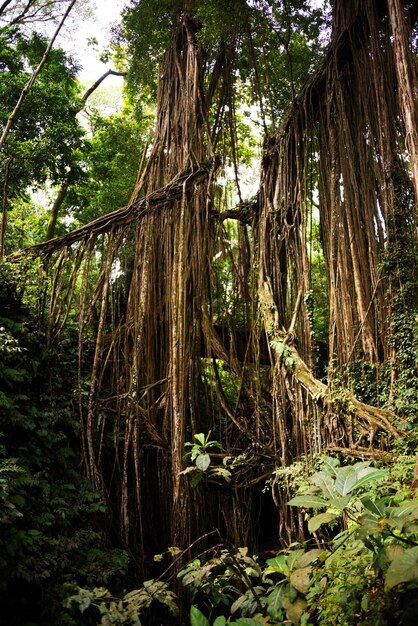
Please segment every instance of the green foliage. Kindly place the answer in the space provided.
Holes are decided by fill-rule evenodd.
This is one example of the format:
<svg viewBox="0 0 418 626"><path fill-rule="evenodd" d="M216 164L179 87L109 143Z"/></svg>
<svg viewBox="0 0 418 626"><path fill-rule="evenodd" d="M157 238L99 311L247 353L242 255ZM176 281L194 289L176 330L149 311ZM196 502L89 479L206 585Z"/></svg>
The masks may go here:
<svg viewBox="0 0 418 626"><path fill-rule="evenodd" d="M87 223L99 216L126 205L135 185L140 159L145 148L150 122L149 117L136 115L126 102L120 111L110 116L106 117L96 112L90 114L88 120L92 136L90 141L80 156L83 162L84 171L74 182L68 192L64 207L65 213L71 217L71 228Z"/></svg>
<svg viewBox="0 0 418 626"><path fill-rule="evenodd" d="M167 583L161 581L149 580L144 582L143 586L127 593L121 598L115 597L105 587L89 589L78 588L77 593L70 596L63 602L64 606L69 609L76 607L83 616L83 620L88 619L90 624L99 624L106 626L113 624L128 624L132 626L141 626L140 616L156 603L167 607L172 617L177 617L179 613L176 595L168 587Z"/></svg>
<svg viewBox="0 0 418 626"><path fill-rule="evenodd" d="M296 362L289 349L287 345L283 341L277 340L271 340L270 343L271 347L275 350L281 361L286 368L291 371L295 368Z"/></svg>
<svg viewBox="0 0 418 626"><path fill-rule="evenodd" d="M415 588L418 580L418 500L401 478L411 479L413 460L405 456L398 459L384 470L363 461L342 466L337 458L319 457L317 471L308 477L300 475L296 480L301 490L288 504L313 513L308 516L308 529L316 536L317 547L292 546L260 566L256 557L250 557L246 548L237 551L225 549L209 560L196 559L179 573L182 583L191 592L193 607L190 617L192 626L200 624L251 623L332 626L388 626L394 614L402 616L401 605L404 589Z"/></svg>
<svg viewBox="0 0 418 626"><path fill-rule="evenodd" d="M396 426L405 432L411 432L416 427L418 418L418 371L417 367L418 343L418 319L415 306L405 307L402 291L395 301L391 321L391 334L390 343L395 357L380 365L366 361L360 356L347 365L340 381L351 389L357 398L369 404L388 408L396 414Z"/></svg>
<svg viewBox="0 0 418 626"><path fill-rule="evenodd" d="M387 402L394 410L399 417L399 424L401 428L408 431L417 426L418 419L418 311L415 307L407 310L401 293L396 303L392 319L392 344L396 354L395 371L396 375L392 398Z"/></svg>
<svg viewBox="0 0 418 626"><path fill-rule="evenodd" d="M370 462L360 462L341 468L337 459L325 457L319 471L310 476L310 485L303 493L290 500L289 505L325 510L308 519L308 530L313 533L325 526L335 526L335 520L340 519L342 531L336 536L331 550L325 550L322 556L323 564L317 567L310 582L307 597L313 615L317 614L318 624L387 624L387 610L393 609L395 598L392 591L402 592L402 583L416 584L418 580L417 556L418 534L418 501L414 494L406 489L399 491L399 483L391 477L391 472L370 467ZM377 482L384 479L386 483L377 490ZM380 598L376 598L375 588L380 588ZM344 619L339 613L344 606Z"/></svg>
<svg viewBox="0 0 418 626"><path fill-rule="evenodd" d="M194 435L195 443L186 442L184 447L190 447L191 451L184 455L184 459L188 459L195 464L188 467L180 473L184 474L188 474L193 471L193 476L191 480L191 486L195 487L205 475L213 477L221 477L229 482L231 474L229 470L224 467L211 467L209 472L207 471L211 465L212 459L207 449L214 448L221 449L221 444L215 440L210 440L211 431L206 435L199 433Z"/></svg>
<svg viewBox="0 0 418 626"><path fill-rule="evenodd" d="M30 91L13 125L2 153L0 164L3 172L7 161L11 161L9 180L9 197L16 197L30 185L40 184L48 178L57 183L61 181L65 175L68 167L74 166L73 146L81 143L83 134L75 115L75 109L79 101L79 91L75 78L77 68L61 49L55 49L51 52L48 62ZM0 121L4 125L31 73L40 60L47 44L44 38L35 33L29 38L16 27L3 28L0 33L0 67L3 77L0 87Z"/></svg>
<svg viewBox="0 0 418 626"><path fill-rule="evenodd" d="M301 1L286 4L266 2L247 3L243 0L196 0L187 7L199 26L198 38L205 52L206 67L211 68L221 50L227 50L234 59L241 85L245 90L244 100L250 104L258 101L259 94L265 94L264 105L273 119L279 120L287 110L293 97L318 59L321 52L319 41L323 19L322 12ZM124 10L122 27L115 33L114 49L121 65L129 58L129 72L128 81L130 92L154 99L156 95L157 69L170 38L177 17L183 9L183 3L178 0L166 0L159 2L144 0ZM262 59L263 70L254 68L254 59ZM244 102L241 93L240 102Z"/></svg>
<svg viewBox="0 0 418 626"><path fill-rule="evenodd" d="M241 548L237 551L222 550L219 555L203 563L197 560L187 566L179 575L184 585L191 589L194 605L198 600L200 607L209 603L211 613L218 614L213 624L221 623L242 624L268 624L283 623L284 619L294 624L305 623L300 621L307 608L305 597L309 584L313 563L321 556L322 551L317 549L306 551L302 549L291 550L267 561L266 566L262 569L254 558L249 557L247 548ZM210 623L197 605L191 610L191 624Z"/></svg>
<svg viewBox="0 0 418 626"><path fill-rule="evenodd" d="M136 97L139 91L143 98L151 102L155 102L156 92L158 63L160 62L169 42L177 14L183 3L179 0L164 0L157 2L153 0L144 0L139 3L129 6L123 11L123 23L115 33L114 46L116 60L121 68L125 65L127 55L129 59L129 68L128 85L131 93Z"/></svg>
<svg viewBox="0 0 418 626"><path fill-rule="evenodd" d="M248 23L252 11L246 0L207 0L203 2L196 2L196 17L201 26L199 33L199 38L205 46L211 47L217 42L222 42L227 46L232 44L237 36L242 33Z"/></svg>
<svg viewBox="0 0 418 626"><path fill-rule="evenodd" d="M40 189L46 184L59 185L68 178L70 172L73 177L80 173L79 151L84 141L84 133L76 117L76 112L79 105L80 92L75 77L77 68L61 49L53 49L46 64L27 96L12 127L0 156L0 178L2 182L3 201L8 212L9 230L5 239L6 255L22 246L39 242L45 235L45 212L36 207L29 194L29 189ZM0 29L0 68L2 75L0 86L0 123L4 126L32 72L41 59L48 40L34 32L30 37L15 27Z"/></svg>
<svg viewBox="0 0 418 626"><path fill-rule="evenodd" d="M3 24L25 24L28 30L35 24L51 21L55 22L62 17L63 9L65 5L65 0L28 0L24 1L20 0L10 0L2 3L0 22ZM76 14L79 19L89 16L91 12L89 0L80 0L72 11L72 15Z"/></svg>
<svg viewBox="0 0 418 626"><path fill-rule="evenodd" d="M218 613L224 614L228 607L232 615L238 611L244 616L252 615L258 607L257 595L259 586L254 587L250 579L261 579L261 570L255 559L250 557L246 548L240 548L236 551L224 549L216 556L204 562L199 559L195 560L179 572L178 577L184 586L190 590L194 604L198 600L200 606L209 606Z"/></svg>
<svg viewBox="0 0 418 626"><path fill-rule="evenodd" d="M44 240L48 221L48 208L37 202L28 194L22 193L19 197L11 200L9 204L9 216L6 237L8 252L20 250L31 245L39 243Z"/></svg>
<svg viewBox="0 0 418 626"><path fill-rule="evenodd" d="M16 459L9 458L0 460L0 524L10 524L14 522L17 517L22 517L19 507L21 501L18 494L21 486L30 481L28 474L20 467L16 464ZM1 449L2 457L4 454L4 449Z"/></svg>
<svg viewBox="0 0 418 626"><path fill-rule="evenodd" d="M279 124L289 107L296 94L305 81L307 76L318 62L321 55L320 33L324 23L324 18L321 10L312 8L311 4L300 0L289 3L263 2L253 4L257 10L253 11L251 18L252 29L254 33L253 42L256 59L262 59L263 71L258 73L262 76L261 92L267 94L265 105L273 122Z"/></svg>
<svg viewBox="0 0 418 626"><path fill-rule="evenodd" d="M219 616L213 621L212 626L226 626L226 624L231 624L235 626L258 626L261 624L266 624L267 622L263 619L261 621L256 618L241 618L233 621L229 620L227 622L225 616ZM196 607L192 606L190 610L190 626L210 626L210 622L200 610Z"/></svg>
<svg viewBox="0 0 418 626"><path fill-rule="evenodd" d="M1 436L0 457L0 598L3 618L17 626L28 622L46 625L76 623L68 622L60 603L67 593L65 585L74 582L81 584L113 584L128 570L127 554L119 549L105 549L103 533L105 506L101 497L79 473L80 457L77 424L71 410L76 373L76 348L67 343L65 352L58 352L47 346L42 332L35 329L29 312L22 302L23 291L19 268L1 264L0 269L0 425Z"/></svg>

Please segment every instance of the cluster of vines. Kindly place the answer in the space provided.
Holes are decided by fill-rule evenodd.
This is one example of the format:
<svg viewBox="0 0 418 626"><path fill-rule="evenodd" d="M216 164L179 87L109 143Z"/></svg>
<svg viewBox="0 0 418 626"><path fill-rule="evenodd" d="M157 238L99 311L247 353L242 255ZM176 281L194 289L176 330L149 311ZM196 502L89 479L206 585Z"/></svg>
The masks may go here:
<svg viewBox="0 0 418 626"><path fill-rule="evenodd" d="M86 470L92 482L101 488L118 518L124 542L132 547L142 570L145 556L171 544L184 548L221 521L231 541L245 543L249 538L252 487L275 467L328 448L351 449L372 445L378 432L399 437L388 412L362 403L345 389L343 401L334 397L332 386L316 379L313 372L313 341L305 296L310 290L307 217L312 209L309 185L313 166L317 170L323 246L328 272L330 319L329 351L340 367L359 355L374 363L397 359L389 343L392 296L397 287L398 273L383 277L378 266L399 230L399 197L395 182L406 168L401 159L405 137L413 172L417 138L407 129L412 112L406 93L417 72L411 55L405 55L406 21L399 26L400 0L388 1L395 44L391 46L388 16L378 2L334 2L334 30L331 45L321 68L306 84L277 136L266 139L257 211L234 213L241 220L238 253L231 263L245 313L245 328L216 326L218 318L227 318L214 294L216 279L212 261L222 246L222 216L215 191L219 129L225 122L231 134L232 154L235 162L233 106L232 51L222 47L209 78L196 34L199 27L188 12L179 16L172 41L161 66L154 143L129 205L70 234L37 247L33 252L47 256L53 276L50 291L50 338L59 336L81 281L78 319L80 375L79 413ZM237 479L225 496L215 490L192 491L182 471L185 442L210 429L216 430L226 452L247 451L246 479ZM281 540L302 534L301 520L292 518L284 505L288 495L276 490L273 495L281 516ZM88 402L82 392L86 366L85 343L90 333L93 339ZM220 373L221 362L240 390L232 403ZM158 538L148 520L158 520Z"/></svg>

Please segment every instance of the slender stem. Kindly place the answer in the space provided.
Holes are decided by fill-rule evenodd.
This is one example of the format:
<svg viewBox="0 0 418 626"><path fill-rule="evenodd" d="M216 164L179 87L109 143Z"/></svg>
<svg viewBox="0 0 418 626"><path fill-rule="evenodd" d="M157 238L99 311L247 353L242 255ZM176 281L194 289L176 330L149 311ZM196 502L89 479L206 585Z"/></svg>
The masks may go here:
<svg viewBox="0 0 418 626"><path fill-rule="evenodd" d="M7 160L6 165L4 183L3 190L2 215L0 231L0 260L4 255L4 248L5 236L7 225L7 215L8 193L8 186L12 156Z"/></svg>
<svg viewBox="0 0 418 626"><path fill-rule="evenodd" d="M126 72L120 72L110 69L98 79L95 82L90 88L88 88L81 99L82 105L77 111L78 113L85 104L87 100L90 96L100 85L107 77L111 75L116 76L126 76Z"/></svg>
<svg viewBox="0 0 418 626"><path fill-rule="evenodd" d="M12 1L13 0L5 0L1 6L0 7L0 16L2 15L5 10Z"/></svg>

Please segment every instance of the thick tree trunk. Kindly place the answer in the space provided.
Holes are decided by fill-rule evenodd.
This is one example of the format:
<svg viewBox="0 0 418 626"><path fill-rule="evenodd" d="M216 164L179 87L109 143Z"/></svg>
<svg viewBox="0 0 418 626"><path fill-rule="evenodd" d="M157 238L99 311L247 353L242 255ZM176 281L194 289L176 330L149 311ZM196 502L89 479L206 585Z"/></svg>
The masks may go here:
<svg viewBox="0 0 418 626"><path fill-rule="evenodd" d="M314 401L323 404L325 408L334 411L338 410L339 400L335 399L329 386L314 377L311 369L306 364L293 344L289 333L277 324L278 315L272 292L267 281L259 286L260 308L266 331L271 341L273 351L277 353L276 359L278 363L282 363L284 350L290 359L287 367L289 375L294 377L297 382L306 390ZM342 407L342 413L351 411L356 419L367 423L373 435L370 440L370 445L376 430L382 430L397 439L401 436L399 432L392 424L393 415L389 412L366 404L358 400L353 393L346 389L343 394L350 404L350 408ZM278 342L281 348L285 346L283 353L273 346Z"/></svg>
<svg viewBox="0 0 418 626"><path fill-rule="evenodd" d="M404 2L400 0L388 0L388 6L393 39L393 47L400 105L406 131L406 145L409 155L414 190L416 202L418 202L418 99L417 95L418 85L416 60L410 50L411 29L408 23L408 16Z"/></svg>
<svg viewBox="0 0 418 626"><path fill-rule="evenodd" d="M101 303L87 420L80 400L84 449L90 476L117 498L123 539L137 554L159 552L170 544L185 548L196 535L205 531L220 502L230 540L248 539L251 513L235 494L235 512L220 497L205 509L197 490L192 492L182 472L184 441L193 441L194 434L215 429L226 453L241 450L247 461L237 489L249 489L266 474L259 469L264 462L283 466L326 449L358 451L364 438L371 449L377 433L400 437L389 412L362 402L333 375L357 359L377 367L390 356L390 322L393 278L382 275L381 265L394 243L403 214L396 214L404 191L395 187L397 152L404 139L394 92L395 70L386 26L374 0L354 3L334 0L334 37L323 65L298 96L277 137L266 141L257 211L253 212L251 239L240 232L233 252L217 275L212 260L220 255L227 260L224 242L211 229L214 199L212 180L216 168L209 137L201 53L193 20L183 13L161 68L154 144L129 205L70 234L31 249L48 255L63 247L51 290L56 301L60 287L66 298L71 289L62 286L62 262L69 247L78 240L91 254L99 234L108 233L108 255L93 293L84 294L85 309ZM314 352L306 296L311 288L307 244L307 218L314 189L309 195L309 177L314 167L318 173L321 230L328 275L331 356L326 383L313 373ZM136 247L131 272L124 272L129 293L117 318L111 309L113 260L122 260L127 242ZM285 504L288 493L275 487L274 492L284 539L303 538L303 522ZM213 67L226 67L220 97L220 110L230 106L232 71L225 47ZM249 328L247 347L238 346L239 330ZM159 519L158 534L149 525L149 519ZM210 97L216 92L217 73L209 87ZM114 444L107 461L104 441ZM82 284L88 288L88 262ZM233 121L228 111L228 130L233 132ZM268 354L259 349L267 337ZM227 282L216 294L217 280ZM234 305L230 305L229 292L234 290ZM220 127L221 114L212 116ZM219 331L229 323L228 335Z"/></svg>

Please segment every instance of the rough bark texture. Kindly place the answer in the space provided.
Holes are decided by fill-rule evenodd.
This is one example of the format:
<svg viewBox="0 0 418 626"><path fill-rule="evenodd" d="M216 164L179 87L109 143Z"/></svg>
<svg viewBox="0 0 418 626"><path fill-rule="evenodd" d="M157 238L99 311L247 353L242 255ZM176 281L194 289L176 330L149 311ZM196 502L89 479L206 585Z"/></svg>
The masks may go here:
<svg viewBox="0 0 418 626"><path fill-rule="evenodd" d="M332 42L321 67L305 84L277 135L265 139L259 200L236 230L236 246L227 243L222 212L226 206L216 189L217 151L224 122L230 133L230 156L237 172L233 111L233 51L222 46L208 76L196 34L198 26L187 12L181 15L162 65L154 143L129 205L61 238L33 248L32 253L45 254L54 270L51 281L50 338L57 338L66 321L81 274L79 313L80 355L80 413L83 451L88 475L106 494L124 538L145 571L144 556L160 552L169 544L185 548L200 535L218 526L235 545L255 541L254 526L262 496L258 486L275 468L328 449L368 455L384 454L384 437L399 437L389 412L362 402L333 378L333 367L341 370L356 358L375 365L395 362L390 323L395 294L403 279L396 262L390 272L382 272L382 262L410 226L412 203L411 182L400 156L405 138L401 117L403 99L397 58L394 64L386 14L380 3L335 1ZM308 232L312 201L313 172L317 175L322 241L327 270L330 317L328 379L322 382L314 372L314 341L306 298L311 288ZM242 455L233 469L231 484L209 479L199 490L191 490L183 470L184 443L211 429L223 445L223 454ZM303 520L285 505L289 493L273 484L273 499L279 511L279 535L284 543L303 538ZM94 329L95 337L88 403L82 395L84 329ZM216 264L217 259L229 260L224 275ZM149 522L158 519L158 534Z"/></svg>
<svg viewBox="0 0 418 626"><path fill-rule="evenodd" d="M417 93L418 85L416 60L410 52L411 28L404 3L399 0L388 0L388 6L393 39L393 48L397 79L400 107L406 130L406 145L409 153L415 196L418 199L418 104Z"/></svg>

